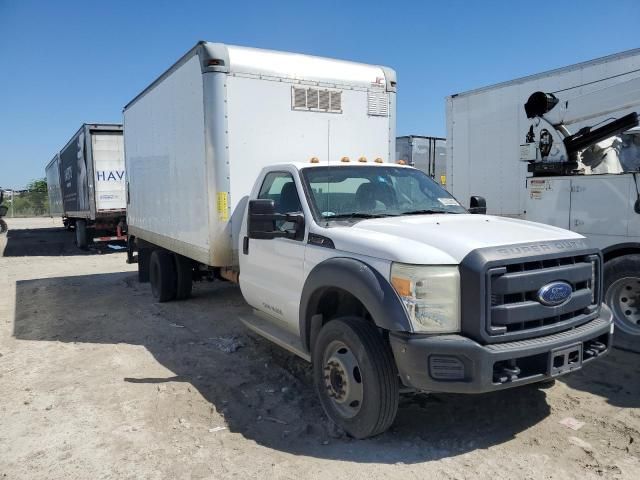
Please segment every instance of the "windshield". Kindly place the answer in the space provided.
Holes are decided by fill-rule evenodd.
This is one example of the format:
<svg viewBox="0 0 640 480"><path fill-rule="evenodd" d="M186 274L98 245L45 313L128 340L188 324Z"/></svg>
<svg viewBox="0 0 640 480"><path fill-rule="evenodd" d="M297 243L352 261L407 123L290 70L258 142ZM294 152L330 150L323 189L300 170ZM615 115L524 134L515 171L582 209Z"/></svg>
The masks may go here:
<svg viewBox="0 0 640 480"><path fill-rule="evenodd" d="M302 169L302 174L316 220L326 221L350 218L372 218L390 216L442 213L466 213L465 209L445 190L424 173L416 169L391 166L327 166Z"/></svg>

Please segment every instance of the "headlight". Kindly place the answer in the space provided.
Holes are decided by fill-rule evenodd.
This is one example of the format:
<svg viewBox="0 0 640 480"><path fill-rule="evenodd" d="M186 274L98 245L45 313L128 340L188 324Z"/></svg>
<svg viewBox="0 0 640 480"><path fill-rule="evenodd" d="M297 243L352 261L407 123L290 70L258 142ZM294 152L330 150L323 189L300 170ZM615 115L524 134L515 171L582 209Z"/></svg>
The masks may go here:
<svg viewBox="0 0 640 480"><path fill-rule="evenodd" d="M413 325L414 331L426 333L450 333L460 331L460 282L458 266L424 266L393 263L391 270L391 283L403 302Z"/></svg>

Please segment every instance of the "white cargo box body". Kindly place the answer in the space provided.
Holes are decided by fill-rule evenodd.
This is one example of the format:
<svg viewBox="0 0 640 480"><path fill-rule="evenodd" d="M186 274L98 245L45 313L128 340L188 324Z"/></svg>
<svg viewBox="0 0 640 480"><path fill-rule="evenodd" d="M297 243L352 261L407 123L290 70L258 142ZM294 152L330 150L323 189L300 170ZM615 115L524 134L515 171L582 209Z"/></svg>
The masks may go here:
<svg viewBox="0 0 640 480"><path fill-rule="evenodd" d="M451 96L446 99L447 129L447 189L459 200L467 206L471 195L481 195L487 199L488 212L493 214L522 217L526 208L527 191L526 187L527 163L520 161L521 156L520 145L524 144L529 123L524 112L524 105L530 95L536 91L553 92L567 99L640 77L640 48L583 63ZM574 123L570 128L575 133L583 125ZM600 118L591 119L588 123L595 124L611 115ZM616 117L629 112L618 112Z"/></svg>
<svg viewBox="0 0 640 480"><path fill-rule="evenodd" d="M124 108L126 166L129 197L127 216L130 234L211 266L229 266L237 263L237 238L247 198L260 171L264 166L277 163L307 161L316 156L321 162L349 157L355 163L361 156L371 161L378 157L386 161L395 157L395 73L388 68L296 54L201 42Z"/></svg>
<svg viewBox="0 0 640 480"><path fill-rule="evenodd" d="M59 170L60 162L59 155L56 154L55 156L45 168L49 205L49 212L50 216L60 216L64 213L62 201L62 195L60 181L60 168Z"/></svg>

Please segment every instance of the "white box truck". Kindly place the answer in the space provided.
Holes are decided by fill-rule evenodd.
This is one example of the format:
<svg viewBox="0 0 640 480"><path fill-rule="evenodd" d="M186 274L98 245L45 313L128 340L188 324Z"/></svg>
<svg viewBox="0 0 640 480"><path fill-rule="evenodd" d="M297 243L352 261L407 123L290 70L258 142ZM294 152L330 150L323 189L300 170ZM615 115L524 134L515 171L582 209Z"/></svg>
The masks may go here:
<svg viewBox="0 0 640 480"><path fill-rule="evenodd" d="M489 212L548 224L572 230L588 237L591 243L601 249L604 255L605 299L612 309L619 328L629 335L640 336L640 216L635 206L638 196L637 172L640 167L640 133L637 128L637 112L640 108L640 48L551 71L447 97L447 169L448 189L458 198L466 198L470 191L486 197Z"/></svg>
<svg viewBox="0 0 640 480"><path fill-rule="evenodd" d="M66 228L75 229L76 243L81 249L87 247L90 242L126 241L124 229L126 217L126 203L124 157L122 125L116 124L83 124L62 149L49 163L45 169L48 186L50 215L61 215Z"/></svg>
<svg viewBox="0 0 640 480"><path fill-rule="evenodd" d="M361 439L384 431L394 422L400 389L466 393L485 392L545 381L581 368L610 350L612 331L611 312L601 304L601 256L581 235L554 227L471 213L423 172L394 162L396 81L393 69L289 53L200 42L124 108L130 258L137 249L139 279L150 280L153 295L161 302L189 297L193 280L206 277L237 282L254 313L242 319L249 328L312 363L314 382L327 415L351 435ZM475 213L483 213L481 198L475 198Z"/></svg>

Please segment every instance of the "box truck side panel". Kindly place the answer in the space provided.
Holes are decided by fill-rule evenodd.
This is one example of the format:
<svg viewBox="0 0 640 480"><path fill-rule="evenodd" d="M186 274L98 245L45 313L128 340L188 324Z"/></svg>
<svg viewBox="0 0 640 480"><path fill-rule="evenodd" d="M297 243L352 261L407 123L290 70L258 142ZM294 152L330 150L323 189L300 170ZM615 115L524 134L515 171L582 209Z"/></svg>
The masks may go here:
<svg viewBox="0 0 640 480"><path fill-rule="evenodd" d="M62 197L60 181L60 162L59 157L57 154L52 161L46 166L46 175L49 204L49 214L52 216L60 216L64 213L62 201Z"/></svg>
<svg viewBox="0 0 640 480"><path fill-rule="evenodd" d="M395 144L395 138L390 138L390 118L393 114L389 106L393 93L377 92L387 105L383 110L377 111L378 115L371 115L370 92L362 88L350 89L335 87L311 87L284 81L261 80L238 75L227 77L229 154L232 159L229 166L231 195L229 199L232 217L232 238L237 239L244 207L240 202L250 191L260 170L267 165L286 162L308 162L314 156L321 162L328 160L338 161L343 157L347 157L356 164L362 156L372 163L378 157L387 162L390 158L390 144ZM304 94L309 102L318 89L322 92L312 100L320 107L313 110L296 106L296 93L300 102ZM327 107L327 102L333 102L334 112L321 111ZM234 240L233 245L237 249L238 242ZM384 75L381 69L379 75Z"/></svg>
<svg viewBox="0 0 640 480"><path fill-rule="evenodd" d="M592 92L640 76L640 51L636 50L492 86L452 96L447 99L447 137L449 142L447 163L448 189L467 206L470 195L481 195L487 198L488 213L512 216L522 216L526 207L525 179L527 175L526 162L520 162L519 144L524 143L528 124L523 107L529 96L536 91L559 92L567 98ZM595 124L608 116L589 120L589 124ZM574 132L584 125L576 124L571 126Z"/></svg>
<svg viewBox="0 0 640 480"><path fill-rule="evenodd" d="M144 238L159 245L203 262L208 261L209 226L207 186L207 167L205 161L203 83L198 56L193 56L124 111L126 161L129 186L128 223L130 231L134 235L141 231L147 232Z"/></svg>
<svg viewBox="0 0 640 480"><path fill-rule="evenodd" d="M94 175L96 210L98 212L124 210L126 206L125 175L123 136L121 132L104 132L91 134L93 160L94 164Z"/></svg>
<svg viewBox="0 0 640 480"><path fill-rule="evenodd" d="M62 198L64 211L67 216L72 217L88 218L90 215L89 195L87 177L88 172L85 128L83 127L62 150L60 153L60 169Z"/></svg>

